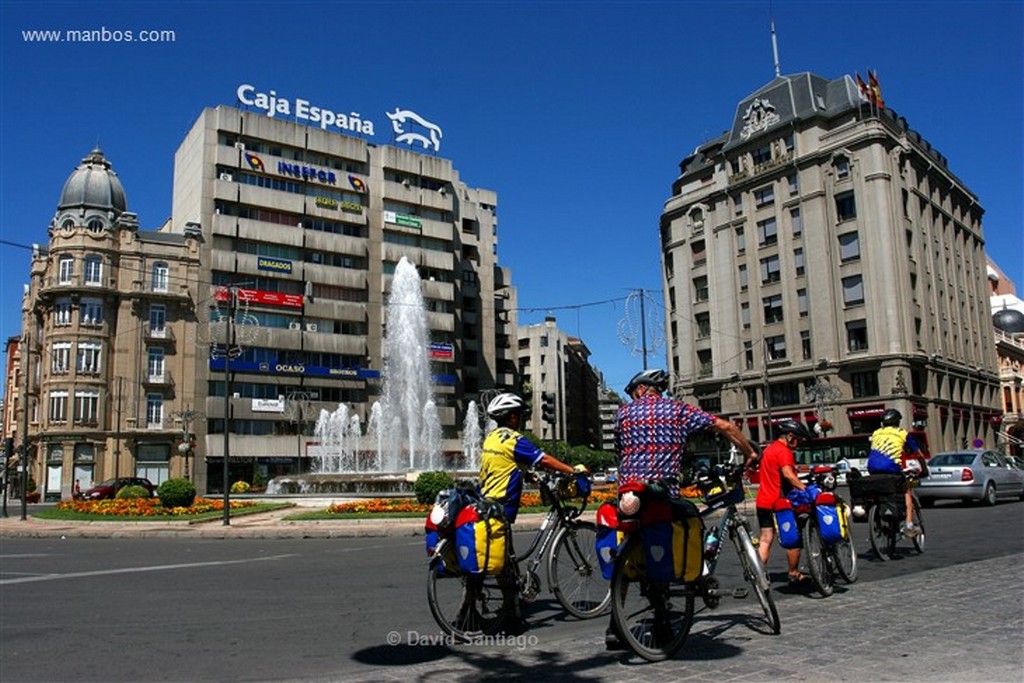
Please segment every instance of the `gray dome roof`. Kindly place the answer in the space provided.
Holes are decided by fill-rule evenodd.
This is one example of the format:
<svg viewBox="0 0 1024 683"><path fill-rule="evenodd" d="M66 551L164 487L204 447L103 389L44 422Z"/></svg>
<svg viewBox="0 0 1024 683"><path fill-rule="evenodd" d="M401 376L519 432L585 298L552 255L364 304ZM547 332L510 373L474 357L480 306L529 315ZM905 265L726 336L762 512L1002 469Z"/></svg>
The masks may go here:
<svg viewBox="0 0 1024 683"><path fill-rule="evenodd" d="M96 147L71 174L65 184L58 203L58 211L67 208L87 207L113 211L118 214L126 210L126 197L121 183L100 149Z"/></svg>
<svg viewBox="0 0 1024 683"><path fill-rule="evenodd" d="M1017 310L1005 308L993 314L993 323L996 328L1011 334L1024 333L1024 314Z"/></svg>

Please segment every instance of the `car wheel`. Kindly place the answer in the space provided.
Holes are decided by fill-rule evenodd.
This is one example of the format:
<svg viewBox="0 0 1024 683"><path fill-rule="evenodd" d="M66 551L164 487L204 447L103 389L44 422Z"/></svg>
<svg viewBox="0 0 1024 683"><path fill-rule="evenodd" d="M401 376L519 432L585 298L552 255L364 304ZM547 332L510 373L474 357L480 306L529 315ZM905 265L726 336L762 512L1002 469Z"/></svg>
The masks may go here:
<svg viewBox="0 0 1024 683"><path fill-rule="evenodd" d="M991 482L989 482L986 487L982 501L986 506L995 506L997 499L996 486Z"/></svg>
<svg viewBox="0 0 1024 683"><path fill-rule="evenodd" d="M927 498L920 498L920 502L921 506L925 508L932 508L935 502L935 499Z"/></svg>

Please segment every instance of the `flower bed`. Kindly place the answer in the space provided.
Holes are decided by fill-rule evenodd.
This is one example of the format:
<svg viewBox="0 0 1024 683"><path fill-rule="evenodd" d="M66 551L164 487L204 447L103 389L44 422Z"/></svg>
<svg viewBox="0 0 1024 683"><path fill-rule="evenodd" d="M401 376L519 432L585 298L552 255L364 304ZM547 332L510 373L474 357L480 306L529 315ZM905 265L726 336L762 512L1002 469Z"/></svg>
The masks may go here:
<svg viewBox="0 0 1024 683"><path fill-rule="evenodd" d="M79 500L71 500L58 503L57 509L103 516L167 518L194 515L215 511L220 511L224 509L222 500L197 497L190 507L164 508L159 498L116 499L95 501ZM252 501L232 501L230 505L231 509L252 507L257 504Z"/></svg>
<svg viewBox="0 0 1024 683"><path fill-rule="evenodd" d="M326 511L331 514L354 513L426 513L430 511L432 504L421 504L412 498L394 498L388 499L377 498L368 500L333 504ZM609 490L595 490L588 500L588 504L595 505L617 498L614 488ZM521 501L521 508L541 507L539 492L529 491L522 494Z"/></svg>

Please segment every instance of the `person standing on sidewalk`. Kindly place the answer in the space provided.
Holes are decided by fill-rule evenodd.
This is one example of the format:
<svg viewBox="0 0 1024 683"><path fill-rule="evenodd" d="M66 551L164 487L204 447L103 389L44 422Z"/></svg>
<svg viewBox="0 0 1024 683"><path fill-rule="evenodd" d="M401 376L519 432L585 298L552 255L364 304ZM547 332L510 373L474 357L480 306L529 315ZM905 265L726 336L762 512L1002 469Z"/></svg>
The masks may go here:
<svg viewBox="0 0 1024 683"><path fill-rule="evenodd" d="M625 392L632 400L618 409L615 421L615 447L618 458L618 487L631 482L654 482L677 479L683 466L687 440L694 434L709 428L723 436L744 454L746 466L750 466L757 456L756 450L733 423L705 412L691 405L661 394L668 388L669 380L667 373L659 369L643 370L633 377L625 388ZM606 648L615 651L624 647L613 619L606 632Z"/></svg>
<svg viewBox="0 0 1024 683"><path fill-rule="evenodd" d="M755 504L760 531L758 551L762 565L767 568L771 547L775 537L775 528L773 506L777 500L793 489L803 490L807 487L797 476L793 451L801 442L810 440L811 435L804 425L792 419L783 419L775 424L774 431L779 437L764 449L759 468L760 478ZM808 579L799 572L800 548L787 549L788 575L790 584L798 584Z"/></svg>

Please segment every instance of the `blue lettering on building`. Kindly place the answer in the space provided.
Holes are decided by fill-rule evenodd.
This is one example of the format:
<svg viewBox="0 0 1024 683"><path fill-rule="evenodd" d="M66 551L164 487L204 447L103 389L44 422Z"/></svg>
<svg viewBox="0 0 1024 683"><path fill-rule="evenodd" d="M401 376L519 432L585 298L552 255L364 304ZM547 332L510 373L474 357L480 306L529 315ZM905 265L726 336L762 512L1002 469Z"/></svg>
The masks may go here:
<svg viewBox="0 0 1024 683"><path fill-rule="evenodd" d="M279 173L302 179L307 181L311 180L315 180L322 183L335 185L337 180L336 175L333 171L319 169L299 164L294 164L279 160L277 169Z"/></svg>

